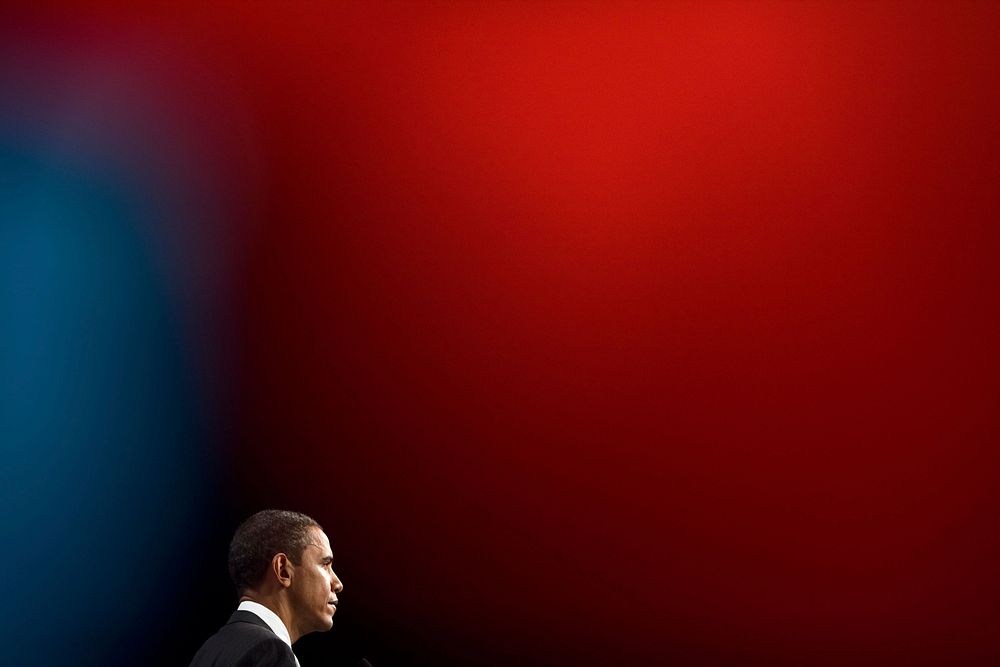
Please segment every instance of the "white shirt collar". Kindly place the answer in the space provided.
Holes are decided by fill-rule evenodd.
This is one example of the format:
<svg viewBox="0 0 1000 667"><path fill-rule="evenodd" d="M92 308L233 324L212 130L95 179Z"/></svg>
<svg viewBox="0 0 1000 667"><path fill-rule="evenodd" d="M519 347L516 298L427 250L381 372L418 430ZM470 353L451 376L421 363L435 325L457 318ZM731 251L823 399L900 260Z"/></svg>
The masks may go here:
<svg viewBox="0 0 1000 667"><path fill-rule="evenodd" d="M255 614L264 621L275 634L291 647L292 643L287 629L280 617L271 610L263 605L246 599L239 604L238 610L248 611ZM297 656L295 661L298 663Z"/></svg>

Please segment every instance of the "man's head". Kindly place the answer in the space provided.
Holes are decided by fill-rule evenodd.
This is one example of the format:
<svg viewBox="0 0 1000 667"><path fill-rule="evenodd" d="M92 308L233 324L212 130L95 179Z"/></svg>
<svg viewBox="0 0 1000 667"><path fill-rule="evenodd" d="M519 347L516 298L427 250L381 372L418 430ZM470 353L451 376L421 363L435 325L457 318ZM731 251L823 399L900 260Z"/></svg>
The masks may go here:
<svg viewBox="0 0 1000 667"><path fill-rule="evenodd" d="M343 590L343 585L332 569L333 556L328 538L316 521L305 515L288 511L266 510L249 517L237 530L230 545L229 560L230 575L240 595L265 604L282 617L294 641L308 632L330 630L337 603L336 594Z"/></svg>

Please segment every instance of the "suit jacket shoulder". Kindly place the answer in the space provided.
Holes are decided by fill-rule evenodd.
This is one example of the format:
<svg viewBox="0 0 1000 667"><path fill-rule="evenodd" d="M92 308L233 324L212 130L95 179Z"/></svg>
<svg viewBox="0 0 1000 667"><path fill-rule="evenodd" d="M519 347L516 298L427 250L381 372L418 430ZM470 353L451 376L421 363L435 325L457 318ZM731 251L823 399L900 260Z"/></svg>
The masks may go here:
<svg viewBox="0 0 1000 667"><path fill-rule="evenodd" d="M296 667L296 661L291 648L270 629L264 621L251 612L237 610L220 630L206 641L193 658L190 667Z"/></svg>

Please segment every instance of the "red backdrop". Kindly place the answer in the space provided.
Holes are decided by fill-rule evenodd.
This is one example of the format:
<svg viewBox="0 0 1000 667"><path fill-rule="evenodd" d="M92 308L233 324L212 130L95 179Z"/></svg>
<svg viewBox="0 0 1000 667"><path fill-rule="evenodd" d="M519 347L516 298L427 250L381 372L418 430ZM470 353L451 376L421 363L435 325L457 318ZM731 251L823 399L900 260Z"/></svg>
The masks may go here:
<svg viewBox="0 0 1000 667"><path fill-rule="evenodd" d="M654 664L879 665L995 665L1000 658L998 395L997 280L999 14L993 3L508 3L239 5L141 15L218 83L198 88L183 104L232 111L232 168L252 182L243 210L238 310L236 423L241 484L264 503L276 496L327 519L350 601L415 654L465 664L594 664L645 660Z"/></svg>

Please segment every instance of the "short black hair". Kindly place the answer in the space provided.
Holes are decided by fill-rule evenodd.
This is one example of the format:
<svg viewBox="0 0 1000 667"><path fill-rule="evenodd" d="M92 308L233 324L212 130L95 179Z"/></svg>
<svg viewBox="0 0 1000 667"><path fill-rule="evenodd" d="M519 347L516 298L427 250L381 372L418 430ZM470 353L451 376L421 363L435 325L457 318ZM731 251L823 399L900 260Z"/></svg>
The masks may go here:
<svg viewBox="0 0 1000 667"><path fill-rule="evenodd" d="M230 545L228 563L229 573L239 595L243 595L248 589L253 589L261 582L275 554L285 553L294 564L300 564L305 546L310 542L309 530L313 527L322 528L315 520L305 514L282 510L263 510L249 517L236 530Z"/></svg>

